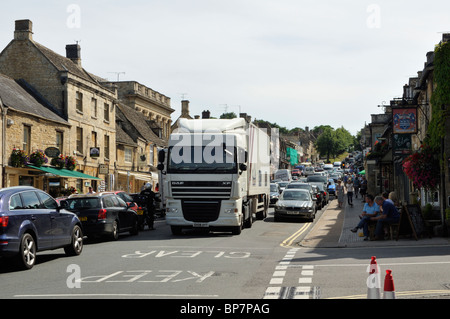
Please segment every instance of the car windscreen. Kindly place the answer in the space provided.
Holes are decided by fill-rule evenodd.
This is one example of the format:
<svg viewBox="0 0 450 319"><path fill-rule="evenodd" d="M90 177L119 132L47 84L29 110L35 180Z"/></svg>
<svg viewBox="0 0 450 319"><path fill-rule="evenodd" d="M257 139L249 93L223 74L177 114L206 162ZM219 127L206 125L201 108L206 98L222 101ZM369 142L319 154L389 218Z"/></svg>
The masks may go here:
<svg viewBox="0 0 450 319"><path fill-rule="evenodd" d="M291 191L290 191L287 190L283 192L282 197L283 200L294 200L303 201L307 201L309 200L308 195L309 194L305 192Z"/></svg>

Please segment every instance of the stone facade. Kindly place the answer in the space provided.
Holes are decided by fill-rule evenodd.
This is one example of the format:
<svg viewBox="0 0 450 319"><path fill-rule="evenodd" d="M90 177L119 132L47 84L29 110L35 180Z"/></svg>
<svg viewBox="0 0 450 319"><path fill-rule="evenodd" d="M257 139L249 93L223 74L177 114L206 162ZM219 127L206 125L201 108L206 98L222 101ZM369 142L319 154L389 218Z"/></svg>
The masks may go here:
<svg viewBox="0 0 450 319"><path fill-rule="evenodd" d="M0 72L14 79L23 79L32 86L53 109L58 114L68 121L70 128L67 134L67 143L63 155L75 155L79 164L76 170L104 179L107 189L114 188L112 174L116 160L115 143L115 111L118 101L117 91L110 84L102 82L103 80L85 71L81 66L80 46L71 44L66 47L67 56L63 57L33 40L32 23L28 20L18 20L16 24L14 38L0 54ZM109 174L100 174L99 165L107 165ZM94 147L100 150L100 157L91 156L90 151ZM88 185L80 182L77 185L80 191L85 192ZM33 134L32 138L38 141L43 139L44 135ZM98 186L94 180L94 187Z"/></svg>

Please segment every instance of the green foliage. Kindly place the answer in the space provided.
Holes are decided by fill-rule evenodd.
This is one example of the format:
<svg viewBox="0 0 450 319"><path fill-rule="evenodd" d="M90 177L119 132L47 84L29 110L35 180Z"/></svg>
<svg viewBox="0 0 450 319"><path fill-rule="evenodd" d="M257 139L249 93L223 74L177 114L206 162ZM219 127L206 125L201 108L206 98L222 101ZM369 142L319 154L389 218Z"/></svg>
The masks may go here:
<svg viewBox="0 0 450 319"><path fill-rule="evenodd" d="M425 143L437 151L440 146L440 139L445 136L445 120L448 115L448 108L450 104L450 42L442 43L436 46L434 62L434 81L436 86L431 98L432 110L432 118L427 132L428 136Z"/></svg>
<svg viewBox="0 0 450 319"><path fill-rule="evenodd" d="M343 127L336 129L336 130L329 126L322 126L320 129L322 133L320 135L316 141L316 147L321 156L326 156L328 162L331 156L336 157L341 154L347 151L348 148L353 145L354 141L354 137ZM318 129L316 127L314 130Z"/></svg>

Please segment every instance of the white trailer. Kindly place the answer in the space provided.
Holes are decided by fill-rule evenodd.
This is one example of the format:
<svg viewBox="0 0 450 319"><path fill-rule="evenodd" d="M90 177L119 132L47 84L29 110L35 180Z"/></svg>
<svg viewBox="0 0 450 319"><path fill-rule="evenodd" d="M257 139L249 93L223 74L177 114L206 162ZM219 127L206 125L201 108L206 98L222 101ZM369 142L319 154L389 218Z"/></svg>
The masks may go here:
<svg viewBox="0 0 450 319"><path fill-rule="evenodd" d="M163 185L166 203L166 221L174 234L180 234L184 228L197 228L232 231L233 234L240 234L243 227L251 227L254 215L259 219L266 217L269 205L270 191L270 142L268 133L242 118L237 119L180 119L178 129L172 133L169 139L169 146L166 153L161 153L159 160L162 164L158 166L164 176Z"/></svg>

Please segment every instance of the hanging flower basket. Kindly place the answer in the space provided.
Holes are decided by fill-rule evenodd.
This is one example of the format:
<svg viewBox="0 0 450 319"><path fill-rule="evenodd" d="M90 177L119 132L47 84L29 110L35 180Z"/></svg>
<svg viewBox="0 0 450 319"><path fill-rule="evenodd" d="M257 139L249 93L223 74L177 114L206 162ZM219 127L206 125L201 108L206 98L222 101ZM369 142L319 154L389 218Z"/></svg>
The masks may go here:
<svg viewBox="0 0 450 319"><path fill-rule="evenodd" d="M65 159L65 167L69 170L73 170L75 169L77 164L76 159L72 156L66 156Z"/></svg>
<svg viewBox="0 0 450 319"><path fill-rule="evenodd" d="M14 167L23 167L28 163L29 159L29 158L24 150L13 148L13 150L11 154L11 166Z"/></svg>
<svg viewBox="0 0 450 319"><path fill-rule="evenodd" d="M414 186L418 188L422 188L426 190L435 190L438 186L440 182L440 163L431 147L423 144L419 150L408 157L404 160L403 165L403 169L408 178L413 182Z"/></svg>
<svg viewBox="0 0 450 319"><path fill-rule="evenodd" d="M47 158L42 150L37 150L30 155L29 160L30 163L35 166L40 167L44 164L48 163L48 158Z"/></svg>
<svg viewBox="0 0 450 319"><path fill-rule="evenodd" d="M60 169L64 168L66 164L65 157L63 155L59 155L58 157L52 159L50 163L51 165L56 167L56 168Z"/></svg>

